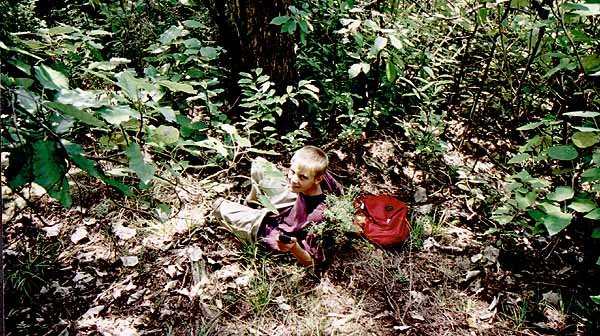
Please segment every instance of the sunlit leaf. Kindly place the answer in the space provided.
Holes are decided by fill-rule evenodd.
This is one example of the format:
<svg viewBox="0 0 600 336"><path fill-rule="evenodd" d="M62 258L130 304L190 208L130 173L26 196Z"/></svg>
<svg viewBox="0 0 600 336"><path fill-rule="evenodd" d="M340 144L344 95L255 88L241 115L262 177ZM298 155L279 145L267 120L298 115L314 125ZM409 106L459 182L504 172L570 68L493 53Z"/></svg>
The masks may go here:
<svg viewBox="0 0 600 336"><path fill-rule="evenodd" d="M571 112L567 112L563 114L565 115L575 117L581 117L588 118L592 118L600 115L600 112L586 111L573 111Z"/></svg>
<svg viewBox="0 0 600 336"><path fill-rule="evenodd" d="M392 35L389 35L389 40L392 46L397 49L400 50L404 49L403 48L403 46L400 40L396 37Z"/></svg>
<svg viewBox="0 0 600 336"><path fill-rule="evenodd" d="M172 122L176 121L176 111L171 108L171 107L166 106L162 106L157 109L157 111L159 111L161 113L167 122Z"/></svg>
<svg viewBox="0 0 600 336"><path fill-rule="evenodd" d="M546 214L544 218L543 223L547 230L550 236L552 236L560 232L570 224L573 217L572 214L562 212L560 208L546 203L540 206Z"/></svg>
<svg viewBox="0 0 600 336"><path fill-rule="evenodd" d="M544 124L542 123L544 122L532 122L534 123L529 123L525 125L518 128L517 129L517 130L522 131L534 129Z"/></svg>
<svg viewBox="0 0 600 336"><path fill-rule="evenodd" d="M144 159L139 146L136 142L132 142L126 151L126 154L130 160L129 167L132 171L133 170L140 179L143 184L146 184L150 182L154 176L156 168L150 163L146 163Z"/></svg>
<svg viewBox="0 0 600 336"><path fill-rule="evenodd" d="M114 125L118 125L131 119L131 118L140 120L140 116L139 112L126 105L119 106L109 106L105 107L100 110L100 115L109 123Z"/></svg>
<svg viewBox="0 0 600 336"><path fill-rule="evenodd" d="M174 40L180 36L182 35L183 29L182 27L172 26L170 28L166 30L163 34L160 35L159 40L163 45L168 44L169 44Z"/></svg>
<svg viewBox="0 0 600 336"><path fill-rule="evenodd" d="M173 92L183 92L191 94L196 94L197 92L191 85L183 83L179 83L171 81L165 80L160 80L156 82L158 84L166 87Z"/></svg>
<svg viewBox="0 0 600 336"><path fill-rule="evenodd" d="M286 15L284 16L280 16L276 17L271 20L270 24L277 25L281 25L285 23L290 20L290 17Z"/></svg>
<svg viewBox="0 0 600 336"><path fill-rule="evenodd" d="M584 218L595 220L596 220L600 219L600 208L596 208L594 209L584 216ZM600 235L600 228L598 228L599 233ZM600 238L600 237L596 237L599 238Z"/></svg>
<svg viewBox="0 0 600 336"><path fill-rule="evenodd" d="M551 158L559 160L563 160L565 161L572 160L578 157L578 153L576 149L572 146L568 145L561 145L557 146L554 146L548 149L548 154Z"/></svg>
<svg viewBox="0 0 600 336"><path fill-rule="evenodd" d="M218 54L218 50L216 48L212 47L204 47L200 49L200 54L204 57L208 58L210 60L217 58Z"/></svg>
<svg viewBox="0 0 600 336"><path fill-rule="evenodd" d="M202 23L198 21L194 20L185 20L184 22L183 20L183 25L189 28L205 28L206 26Z"/></svg>
<svg viewBox="0 0 600 336"><path fill-rule="evenodd" d="M361 63L356 63L358 64L353 64L348 71L349 75L349 78L353 78L357 76L361 71L362 68Z"/></svg>
<svg viewBox="0 0 600 336"><path fill-rule="evenodd" d="M530 155L526 153L521 153L513 156L507 163L510 164L514 164L521 163L527 161L530 157Z"/></svg>
<svg viewBox="0 0 600 336"><path fill-rule="evenodd" d="M525 210L526 209L535 203L537 196L535 192L530 192L524 195L518 192L515 195L515 199L517 202L518 206L521 210Z"/></svg>
<svg viewBox="0 0 600 336"><path fill-rule="evenodd" d="M68 89L69 87L69 82L66 76L60 72L53 69L43 64L39 66L34 66L35 73L35 77L40 81L40 83L44 88L53 90Z"/></svg>
<svg viewBox="0 0 600 336"><path fill-rule="evenodd" d="M17 101L19 105L27 111L31 113L36 113L41 105L41 101L40 97L33 92L28 90L16 89L15 92Z"/></svg>
<svg viewBox="0 0 600 336"><path fill-rule="evenodd" d="M151 140L156 143L160 145L169 145L174 144L178 141L179 137L179 130L171 126L161 125L157 128L152 130Z"/></svg>
<svg viewBox="0 0 600 336"><path fill-rule="evenodd" d="M386 47L388 40L388 39L384 37L378 36L375 40L370 52L372 55L376 55L377 54Z"/></svg>
<svg viewBox="0 0 600 336"><path fill-rule="evenodd" d="M590 299L595 303L599 305L600 305L600 295L595 295L597 296L590 296ZM599 264L600 266L600 263L596 263ZM599 260L600 262L600 257Z"/></svg>
<svg viewBox="0 0 600 336"><path fill-rule="evenodd" d="M574 192L572 188L568 186L560 186L555 189L555 191L549 194L548 193L547 199L559 202L569 199L570 199L574 196Z"/></svg>
<svg viewBox="0 0 600 336"><path fill-rule="evenodd" d="M60 103L72 105L78 109L93 108L97 108L106 105L105 103L98 98L98 94L96 92L84 90L78 88L73 90L60 90L57 94L55 100Z"/></svg>
<svg viewBox="0 0 600 336"><path fill-rule="evenodd" d="M597 206L596 202L592 199L588 198L579 198L574 200L569 204L568 208L575 210L576 212L580 212L582 213L591 211L597 207Z"/></svg>
<svg viewBox="0 0 600 336"><path fill-rule="evenodd" d="M573 136L572 138L573 142L577 147L581 148L585 148L590 147L600 142L600 135L590 132L576 132Z"/></svg>
<svg viewBox="0 0 600 336"><path fill-rule="evenodd" d="M46 102L45 106L56 110L63 114L70 116L82 122L92 126L99 127L103 127L107 125L101 120L97 118L91 114L85 111L83 111L71 105L63 104L56 102Z"/></svg>
<svg viewBox="0 0 600 336"><path fill-rule="evenodd" d="M585 170L581 175L583 181L586 182L598 180L600 180L600 168L592 168Z"/></svg>

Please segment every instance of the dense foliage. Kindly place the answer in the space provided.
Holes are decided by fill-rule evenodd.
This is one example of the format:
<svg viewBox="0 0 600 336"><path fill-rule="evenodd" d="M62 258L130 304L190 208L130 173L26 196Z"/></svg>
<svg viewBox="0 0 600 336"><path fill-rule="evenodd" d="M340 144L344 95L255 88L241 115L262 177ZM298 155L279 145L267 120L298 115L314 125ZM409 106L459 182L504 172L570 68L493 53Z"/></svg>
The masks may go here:
<svg viewBox="0 0 600 336"><path fill-rule="evenodd" d="M309 142L322 145L334 141L344 141L384 130L397 135L402 143L416 153L415 163L425 171L449 149L463 148L488 157L507 171L505 191L491 191L475 200L479 216L494 219L493 231L556 236L569 228L586 236L585 244L596 244L600 236L600 127L598 123L600 115L600 3L594 0L564 1L377 1L297 0L271 22L271 28L294 37L298 83L282 83L259 67L231 74L236 57L216 43L216 18L207 14L212 1L74 1L46 9L37 0L1 1L0 21L2 150L10 153L1 183L19 194L34 182L65 207L71 207L80 171L104 182L125 197L145 199L143 208L156 215L171 210L154 201L151 191L158 186L176 186L178 177L187 172L213 173L233 167L250 153L272 154L293 150ZM600 265L599 255L585 255L591 268Z"/></svg>

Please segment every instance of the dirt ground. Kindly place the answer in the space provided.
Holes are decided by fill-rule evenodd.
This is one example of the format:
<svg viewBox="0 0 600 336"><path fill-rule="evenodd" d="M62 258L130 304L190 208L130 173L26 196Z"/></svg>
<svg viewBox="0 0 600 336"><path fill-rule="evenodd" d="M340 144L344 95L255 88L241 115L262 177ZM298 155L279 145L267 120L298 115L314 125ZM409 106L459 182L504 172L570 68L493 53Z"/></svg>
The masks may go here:
<svg viewBox="0 0 600 336"><path fill-rule="evenodd" d="M325 147L331 155L331 171L344 185L357 184L364 193L392 193L409 203L413 235L410 241L394 249L382 249L357 236L339 251L326 269L315 270L300 267L289 256L271 253L262 246L244 246L207 216L212 202L218 195L239 201L246 184L243 165L208 180L202 172L180 176L177 185L156 186L143 198L153 202L135 202L86 177L74 175L75 207L66 211L34 187L19 196L2 186L3 205L4 309L7 335L469 335L600 335L600 310L585 301L593 291L600 292L600 276L589 251L598 251L598 245L580 244L576 231L552 238L530 235L523 229L506 233L489 220L488 205L497 199L504 173L486 158L462 154L453 147L440 159L421 164L403 143L388 135ZM172 211L160 211L160 202L171 206Z"/></svg>

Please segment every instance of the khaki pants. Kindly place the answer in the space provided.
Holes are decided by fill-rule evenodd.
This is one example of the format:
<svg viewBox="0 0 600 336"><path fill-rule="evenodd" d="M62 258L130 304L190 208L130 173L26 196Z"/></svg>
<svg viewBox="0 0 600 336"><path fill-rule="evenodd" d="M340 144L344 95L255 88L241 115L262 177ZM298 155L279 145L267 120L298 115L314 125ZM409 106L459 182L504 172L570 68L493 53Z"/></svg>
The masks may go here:
<svg viewBox="0 0 600 336"><path fill-rule="evenodd" d="M287 180L284 174L271 163L263 158L259 157L252 162L251 169L251 177L252 187L262 204L269 202L271 206L278 210L292 206L295 202L297 195L289 190ZM241 240L248 243L252 243L256 242L259 229L261 224L268 213L272 211L265 207L256 209L227 200L224 200L215 206L211 214L219 223Z"/></svg>

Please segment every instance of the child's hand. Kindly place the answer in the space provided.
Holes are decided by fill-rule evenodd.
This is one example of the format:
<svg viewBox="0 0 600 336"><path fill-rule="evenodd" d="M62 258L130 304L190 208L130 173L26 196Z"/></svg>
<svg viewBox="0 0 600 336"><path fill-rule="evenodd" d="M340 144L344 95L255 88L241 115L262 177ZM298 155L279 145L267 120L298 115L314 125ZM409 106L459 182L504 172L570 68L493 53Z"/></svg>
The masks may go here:
<svg viewBox="0 0 600 336"><path fill-rule="evenodd" d="M283 252L288 252L292 250L297 243L297 239L294 237L290 237L290 239L289 243L285 243L281 242L278 235L277 240L277 245L279 250Z"/></svg>

